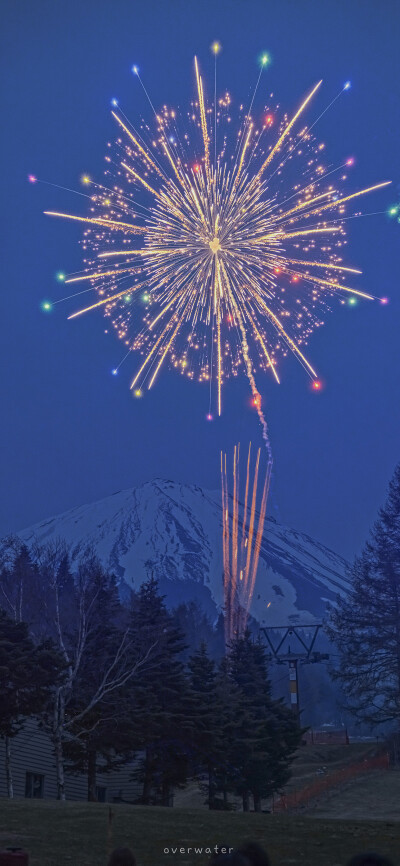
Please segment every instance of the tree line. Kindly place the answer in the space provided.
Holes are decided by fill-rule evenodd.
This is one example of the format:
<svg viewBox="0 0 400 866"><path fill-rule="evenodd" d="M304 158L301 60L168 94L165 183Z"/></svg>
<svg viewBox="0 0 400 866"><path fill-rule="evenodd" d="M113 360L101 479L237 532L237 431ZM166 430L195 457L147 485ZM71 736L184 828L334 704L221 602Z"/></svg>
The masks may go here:
<svg viewBox="0 0 400 866"><path fill-rule="evenodd" d="M184 787L190 779L196 779L210 808L232 808L232 796L242 798L243 808L260 810L262 800L281 788L290 777L290 766L302 735L295 717L281 700L273 700L263 645L247 633L236 640L218 664L211 658L205 641L190 654L181 622L191 622L191 609L169 612L152 576L122 605L115 577L104 569L92 551L84 552L73 570L67 547L60 542L30 551L14 539L8 539L1 549L0 601L0 736L6 741L6 769L8 793L12 796L11 748L13 739L28 717L35 717L50 737L54 751L59 799L65 799L65 771L86 774L89 800L96 800L96 776L130 762L140 789L140 802L147 805L156 802L172 806L174 788Z"/></svg>
<svg viewBox="0 0 400 866"><path fill-rule="evenodd" d="M105 772L136 759L134 772L141 789L140 803L172 805L173 788L184 787L190 779L197 779L210 808L231 808L233 796L242 798L243 809L260 809L262 800L283 787L290 775L290 766L302 735L292 713L280 700L273 700L263 645L247 633L233 641L228 653L215 660L216 633L193 605L181 605L177 611L168 611L153 576L122 605L115 577L104 569L92 550L84 551L72 570L70 554L63 542L29 550L16 539L8 539L0 546L0 737L5 740L7 788L12 797L11 744L27 717L35 717L50 736L56 761L58 798L65 799L65 769L87 775L89 800L96 799L96 773ZM326 630L337 651L337 662L331 672L342 688L343 706L361 723L400 730L400 465L390 484L388 496L363 551L350 569L351 590L331 607ZM207 638L194 652L190 644L196 628Z"/></svg>

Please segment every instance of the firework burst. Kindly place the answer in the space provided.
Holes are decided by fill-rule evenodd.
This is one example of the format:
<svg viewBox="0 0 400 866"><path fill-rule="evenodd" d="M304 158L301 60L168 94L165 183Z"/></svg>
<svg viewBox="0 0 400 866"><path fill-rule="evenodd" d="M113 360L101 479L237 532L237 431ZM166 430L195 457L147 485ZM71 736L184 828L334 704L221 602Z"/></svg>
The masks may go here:
<svg viewBox="0 0 400 866"><path fill-rule="evenodd" d="M306 356L304 348L312 331L321 324L334 298L372 297L347 283L362 272L344 264L346 205L387 184L381 183L351 193L343 190L352 158L332 167L326 158L324 144L317 141L303 118L322 83L316 83L291 117L280 112L271 94L261 110L254 110L255 98L268 57L264 54L257 84L249 107L234 107L227 92L217 99L216 73L213 104L206 102L204 85L196 58L194 64L196 96L186 116L166 107L157 113L147 95L154 114L154 123L141 121L137 130L112 99L112 115L120 135L106 156L105 183L93 183L87 175L81 179L90 192L91 215L51 214L83 222L85 261L84 272L66 277L65 283L85 282L97 297L70 315L70 319L101 308L126 348L123 360L135 353L140 357L131 385L135 397L153 386L163 365L168 362L191 379L209 383L210 404L207 418L211 418L214 392L217 411L221 415L223 379L244 369L250 382L253 404L259 414L266 443L268 436L255 376L259 370L268 370L279 383L278 357L292 351L318 389L318 374ZM137 66L132 70L145 91ZM215 63L221 46L214 42Z"/></svg>

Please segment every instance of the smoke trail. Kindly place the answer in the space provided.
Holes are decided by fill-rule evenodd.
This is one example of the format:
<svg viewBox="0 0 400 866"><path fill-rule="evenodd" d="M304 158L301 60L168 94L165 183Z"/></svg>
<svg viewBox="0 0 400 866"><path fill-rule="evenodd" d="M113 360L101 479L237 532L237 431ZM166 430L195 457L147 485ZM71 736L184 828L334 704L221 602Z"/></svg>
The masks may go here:
<svg viewBox="0 0 400 866"><path fill-rule="evenodd" d="M246 332L243 321L243 317L230 286L227 274L223 262L221 262L220 267L224 276L226 288L238 320L242 338L242 347L246 370L250 385L253 397L253 403L256 408L262 429L262 436L265 443L268 455L268 462L271 467L273 462L271 445L268 432L268 427L266 419L261 408L261 396L257 388L253 372Z"/></svg>
<svg viewBox="0 0 400 866"><path fill-rule="evenodd" d="M239 314L238 319L242 337L242 345L247 374L251 388L253 399L262 428L262 436L265 443L268 455L268 464L272 467L273 462L271 445L269 437L267 421L261 408L261 396L257 388L252 368L246 334L241 315Z"/></svg>

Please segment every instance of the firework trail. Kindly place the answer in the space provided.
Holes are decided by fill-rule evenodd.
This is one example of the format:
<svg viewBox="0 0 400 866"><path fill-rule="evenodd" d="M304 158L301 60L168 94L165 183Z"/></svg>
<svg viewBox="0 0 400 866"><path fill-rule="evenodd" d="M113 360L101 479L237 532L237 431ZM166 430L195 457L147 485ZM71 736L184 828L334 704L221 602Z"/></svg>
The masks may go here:
<svg viewBox="0 0 400 866"><path fill-rule="evenodd" d="M257 519L257 500L260 487L259 483L261 456L261 448L257 452L254 470L251 469L251 442L248 450L243 515L241 522L239 513L240 505L240 443L234 449L232 475L233 479L232 496L229 495L227 456L221 452L222 529L223 541L223 571L225 626L225 641L227 645L236 637L245 631L254 591L264 527L271 472L271 463L268 459L262 490L261 503ZM248 510L250 492L251 502Z"/></svg>
<svg viewBox="0 0 400 866"><path fill-rule="evenodd" d="M81 292L95 293L95 298L69 315L71 319L100 308L124 345L126 353L114 372L134 353L141 357L130 387L138 398L153 385L166 362L191 379L209 384L210 400L208 418L212 418L213 385L217 412L221 415L223 380L245 369L271 461L267 426L255 377L259 370L268 370L279 383L278 357L292 351L318 389L318 374L304 353L311 332L321 325L335 297L342 303L372 296L346 283L361 271L344 263L346 207L366 194L388 185L385 181L351 193L345 190L348 169L355 161L350 157L333 166L325 155L325 147L310 130L340 95L336 96L309 127L303 119L320 92L321 82L312 87L291 116L279 111L271 93L261 108L256 108L256 96L268 58L265 54L248 110L242 105L234 109L229 93L217 96L217 57L221 46L214 42L214 101L209 103L197 58L194 64L196 95L186 115L165 106L156 112L136 66L132 68L151 106L153 121L140 120L136 129L114 99L112 114L119 136L108 148L104 183L96 183L84 175L90 206L90 214L46 213L83 223L84 271L65 277L65 283L85 283Z"/></svg>

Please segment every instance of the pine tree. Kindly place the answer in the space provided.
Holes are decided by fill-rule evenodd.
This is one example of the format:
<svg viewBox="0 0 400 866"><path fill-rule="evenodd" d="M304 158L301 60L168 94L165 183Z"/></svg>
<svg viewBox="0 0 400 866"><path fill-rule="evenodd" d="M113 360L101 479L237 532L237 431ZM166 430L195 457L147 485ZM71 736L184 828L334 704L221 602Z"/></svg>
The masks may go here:
<svg viewBox="0 0 400 866"><path fill-rule="evenodd" d="M47 697L48 689L61 678L63 666L60 657L49 640L36 646L30 638L27 624L23 622L16 623L0 608L0 737L15 736L24 724L25 717L36 714L42 707Z"/></svg>
<svg viewBox="0 0 400 866"><path fill-rule="evenodd" d="M216 775L220 771L226 749L224 749L223 731L221 727L222 703L218 688L215 663L209 658L205 642L203 642L198 651L191 656L188 663L190 678L191 700L191 712L193 720L193 753L194 771L197 776L206 769L208 775L207 798L207 803L210 809L215 808L215 797L217 789Z"/></svg>
<svg viewBox="0 0 400 866"><path fill-rule="evenodd" d="M17 536L8 536L0 542L0 604L15 623L20 623L26 621L29 625L30 636L38 640L43 631L37 628L38 622L34 619L37 608L36 602L39 594L40 579L37 567L33 562L28 549ZM13 797L13 785L11 763L12 738L6 734L4 740L5 744L7 788L9 797Z"/></svg>
<svg viewBox="0 0 400 866"><path fill-rule="evenodd" d="M155 645L150 664L145 676L138 681L133 680L133 696L135 711L132 735L136 743L144 748L145 754L139 773L143 785L142 803L150 804L155 786L161 790L161 800L164 805L172 805L173 787L185 785L187 776L189 731L188 690L181 654L185 647L182 631L175 625L173 617L167 610L163 598L159 593L157 581L153 577L143 583L136 597L131 616L131 626L143 650Z"/></svg>
<svg viewBox="0 0 400 866"><path fill-rule="evenodd" d="M0 605L15 622L27 622L30 626L31 633L39 631L36 618L37 608L37 599L40 592L40 578L39 571L26 545L22 544L19 538L11 536L4 539L0 544Z"/></svg>
<svg viewBox="0 0 400 866"><path fill-rule="evenodd" d="M255 811L261 811L261 801L282 787L290 777L290 764L301 739L301 731L292 713L283 703L272 699L270 682L268 678L264 646L259 642L252 642L249 631L243 636L234 641L231 648L229 659L230 676L240 693L240 723L233 745L232 763L236 767L237 775L235 785L236 791L242 798L244 812L249 810L249 794L253 797Z"/></svg>
<svg viewBox="0 0 400 866"><path fill-rule="evenodd" d="M237 684L231 679L229 658L224 656L219 665L216 676L216 683L218 714L217 722L218 726L218 737L219 749L214 771L214 777L216 792L222 794L222 804L219 799L215 798L215 807L230 811L233 807L229 800L229 794L235 793L240 772L236 765L236 759L235 746L240 736L242 728L243 708L242 696Z"/></svg>
<svg viewBox="0 0 400 866"><path fill-rule="evenodd" d="M396 469L389 486L388 498L378 517L369 539L360 557L356 559L351 572L352 586L350 593L344 598L339 598L335 609L331 610L328 632L330 639L336 643L340 657L339 667L333 674L340 683L344 692L346 708L351 711L359 722L366 722L371 725L394 721L400 730L400 464Z"/></svg>
<svg viewBox="0 0 400 866"><path fill-rule="evenodd" d="M172 611L175 624L180 628L184 635L187 648L182 654L182 661L187 662L191 654L199 649L203 642L206 645L211 658L221 657L224 650L224 644L223 635L221 638L217 630L213 628L211 623L200 604L196 601L190 601L192 602L182 603Z"/></svg>
<svg viewBox="0 0 400 866"><path fill-rule="evenodd" d="M16 622L0 608L0 738L4 739L8 745L6 749L6 776L9 796L13 796L9 762L10 752L9 743L23 727L26 717L38 715L43 709L48 698L49 690L62 681L63 673L63 662L50 640L36 646L29 636L28 625L23 622Z"/></svg>

